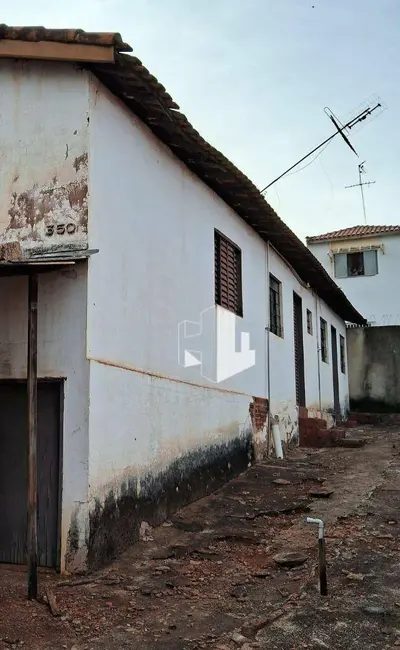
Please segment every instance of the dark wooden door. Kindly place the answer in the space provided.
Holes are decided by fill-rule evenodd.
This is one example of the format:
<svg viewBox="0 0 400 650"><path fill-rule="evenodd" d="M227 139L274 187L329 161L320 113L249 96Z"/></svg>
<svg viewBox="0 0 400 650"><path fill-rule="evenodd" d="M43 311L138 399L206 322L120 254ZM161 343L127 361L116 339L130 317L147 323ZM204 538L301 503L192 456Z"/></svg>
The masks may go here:
<svg viewBox="0 0 400 650"><path fill-rule="evenodd" d="M298 406L305 406L306 402L305 389L305 378L304 355L303 332L303 324L302 301L301 297L294 292L293 295L293 310L294 332L294 349L295 371L296 395L296 402Z"/></svg>
<svg viewBox="0 0 400 650"><path fill-rule="evenodd" d="M338 359L338 355L337 334L335 326L331 326L331 335L332 357L333 388L334 404L334 415L337 423L341 418L340 404L339 385Z"/></svg>
<svg viewBox="0 0 400 650"><path fill-rule="evenodd" d="M25 381L0 382L0 562L22 564L26 562L27 498L27 386ZM58 567L60 451L61 407L62 383L55 381L38 382L38 558L40 566Z"/></svg>

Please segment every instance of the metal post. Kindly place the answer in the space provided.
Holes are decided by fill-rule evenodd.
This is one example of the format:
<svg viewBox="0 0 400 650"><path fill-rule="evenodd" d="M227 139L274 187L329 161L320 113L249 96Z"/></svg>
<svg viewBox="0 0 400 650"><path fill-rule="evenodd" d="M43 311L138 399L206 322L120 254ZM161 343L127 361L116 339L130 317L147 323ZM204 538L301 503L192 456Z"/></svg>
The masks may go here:
<svg viewBox="0 0 400 650"><path fill-rule="evenodd" d="M27 532L28 596L30 600L37 599L37 315L38 293L38 275L34 273L29 275L28 296L28 351L27 374L28 414L28 496L27 500L28 528Z"/></svg>
<svg viewBox="0 0 400 650"><path fill-rule="evenodd" d="M319 553L319 572L320 594L326 596L328 592L327 587L326 557L325 550L324 523L322 519L310 518L309 516L306 521L310 524L317 524L319 528L319 537L318 541Z"/></svg>
<svg viewBox="0 0 400 650"><path fill-rule="evenodd" d="M320 592L321 595L326 596L328 592L327 587L327 579L326 564L325 543L325 539L320 537L318 542L319 544L319 570Z"/></svg>

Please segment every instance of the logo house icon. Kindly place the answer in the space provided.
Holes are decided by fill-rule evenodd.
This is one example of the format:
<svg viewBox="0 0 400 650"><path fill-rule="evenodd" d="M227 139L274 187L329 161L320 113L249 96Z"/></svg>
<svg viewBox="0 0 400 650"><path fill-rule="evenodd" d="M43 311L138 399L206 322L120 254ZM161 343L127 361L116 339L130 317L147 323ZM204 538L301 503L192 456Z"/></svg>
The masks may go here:
<svg viewBox="0 0 400 650"><path fill-rule="evenodd" d="M248 332L240 332L240 349L236 351L236 315L215 305L201 312L199 322L185 320L178 324L178 363L185 368L196 366L200 367L201 376L213 383L219 383L255 365L255 350L250 350L250 336Z"/></svg>

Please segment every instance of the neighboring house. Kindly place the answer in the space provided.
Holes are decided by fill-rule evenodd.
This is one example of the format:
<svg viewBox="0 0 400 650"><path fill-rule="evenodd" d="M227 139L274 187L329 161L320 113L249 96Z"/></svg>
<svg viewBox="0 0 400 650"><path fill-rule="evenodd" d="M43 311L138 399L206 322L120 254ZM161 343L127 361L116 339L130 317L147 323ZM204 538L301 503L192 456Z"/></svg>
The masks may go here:
<svg viewBox="0 0 400 650"><path fill-rule="evenodd" d="M373 326L400 325L400 302L396 299L397 293L393 290L400 274L400 224L391 226L357 226L307 238L307 245L325 269L334 279L350 300Z"/></svg>
<svg viewBox="0 0 400 650"><path fill-rule="evenodd" d="M274 212L255 187L236 167L200 137L162 86L137 59L122 53L131 50L118 35L0 26L1 89L0 247L0 303L0 562L23 562L26 519L26 408L28 275L31 289L38 274L38 387L39 563L71 569L99 566L138 538L141 521L159 524L182 505L216 488L265 453L269 414L278 420L283 442L297 439L299 406L307 406L311 414L334 419L345 415L348 407L348 382L345 351L346 321L362 324L364 320L309 251ZM235 328L242 333L242 345L249 345L249 368L217 383L214 365L216 324L235 338Z"/></svg>

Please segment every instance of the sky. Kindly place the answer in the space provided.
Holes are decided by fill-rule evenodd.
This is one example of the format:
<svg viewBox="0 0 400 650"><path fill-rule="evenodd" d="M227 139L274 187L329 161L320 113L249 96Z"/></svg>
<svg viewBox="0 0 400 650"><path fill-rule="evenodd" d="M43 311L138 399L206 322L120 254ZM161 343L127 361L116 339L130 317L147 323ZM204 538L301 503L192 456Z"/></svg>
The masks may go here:
<svg viewBox="0 0 400 650"><path fill-rule="evenodd" d="M328 106L343 123L361 105L377 96L388 108L352 135L351 140L359 155L357 159L339 136L315 159L309 159L295 171L272 186L265 196L280 216L301 238L365 222L359 188L345 189L358 181L358 163L366 160L364 180L376 183L365 187L367 224L400 224L400 202L400 0L69 0L66 4L39 0L18 0L12 3L3 1L1 22L11 25L81 28L90 31L117 31L133 47L134 53L165 87L197 130L233 162L261 189L333 133L333 126L323 109Z"/></svg>

